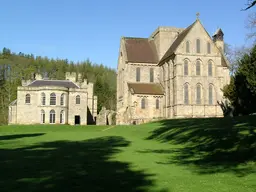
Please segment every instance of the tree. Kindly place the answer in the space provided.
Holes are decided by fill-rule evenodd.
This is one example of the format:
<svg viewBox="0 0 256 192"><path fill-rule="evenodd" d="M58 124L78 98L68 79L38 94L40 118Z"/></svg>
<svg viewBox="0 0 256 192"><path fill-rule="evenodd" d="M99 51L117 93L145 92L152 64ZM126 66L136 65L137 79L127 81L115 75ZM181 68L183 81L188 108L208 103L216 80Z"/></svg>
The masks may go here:
<svg viewBox="0 0 256 192"><path fill-rule="evenodd" d="M254 6L255 6L256 2L256 0L248 0L247 6L244 10L243 8L244 11L250 9Z"/></svg>

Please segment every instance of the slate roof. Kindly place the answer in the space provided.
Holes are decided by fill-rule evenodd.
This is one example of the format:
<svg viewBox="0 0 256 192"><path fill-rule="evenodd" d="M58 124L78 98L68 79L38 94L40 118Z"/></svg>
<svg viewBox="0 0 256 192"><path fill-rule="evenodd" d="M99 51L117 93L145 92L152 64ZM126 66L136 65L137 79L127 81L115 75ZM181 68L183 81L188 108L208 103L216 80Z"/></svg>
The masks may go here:
<svg viewBox="0 0 256 192"><path fill-rule="evenodd" d="M59 87L72 88L79 88L79 86L78 86L74 83L68 80L37 80L33 81L31 84L27 85L30 87L34 87L49 86L55 86Z"/></svg>
<svg viewBox="0 0 256 192"><path fill-rule="evenodd" d="M159 95L164 95L163 89L162 88L160 84L156 83L128 83L129 90L130 88L134 94L142 94Z"/></svg>
<svg viewBox="0 0 256 192"><path fill-rule="evenodd" d="M158 59L156 47L153 41L148 39L149 38L143 38L127 37L123 37L123 38L125 42L125 47L126 49L128 62L143 63L149 63L156 64L158 63Z"/></svg>

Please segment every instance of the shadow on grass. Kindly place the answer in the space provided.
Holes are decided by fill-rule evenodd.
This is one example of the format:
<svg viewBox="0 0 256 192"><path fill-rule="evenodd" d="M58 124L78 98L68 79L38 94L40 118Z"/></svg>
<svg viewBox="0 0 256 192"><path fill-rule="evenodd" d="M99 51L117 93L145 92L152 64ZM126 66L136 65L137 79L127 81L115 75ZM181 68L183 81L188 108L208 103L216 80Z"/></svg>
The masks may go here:
<svg viewBox="0 0 256 192"><path fill-rule="evenodd" d="M10 135L6 135L0 136L0 141L3 140L7 140L18 139L26 137L32 137L41 136L45 134L46 133L37 133L33 134L20 134Z"/></svg>
<svg viewBox="0 0 256 192"><path fill-rule="evenodd" d="M161 121L161 127L153 131L147 139L155 139L164 142L169 142L173 144L176 144L177 148L168 150L152 150L140 151L144 153L166 153L170 154L170 159L166 162L158 162L164 164L176 163L182 165L192 165L195 171L204 174L223 172L227 172L231 171L235 173L239 176L244 176L248 174L256 172L256 133L255 135L256 121L255 116L246 116L248 117L228 118L218 118L196 119L181 119Z"/></svg>
<svg viewBox="0 0 256 192"><path fill-rule="evenodd" d="M112 155L121 151L120 148L128 146L129 142L120 137L103 137L99 138L76 142L67 141L49 142L25 148L13 149L0 149L0 187L1 191L55 191L86 191L90 192L105 191L134 191L141 192L146 191L154 185L151 175L147 174L142 171L133 171L128 163L121 162L111 159Z"/></svg>

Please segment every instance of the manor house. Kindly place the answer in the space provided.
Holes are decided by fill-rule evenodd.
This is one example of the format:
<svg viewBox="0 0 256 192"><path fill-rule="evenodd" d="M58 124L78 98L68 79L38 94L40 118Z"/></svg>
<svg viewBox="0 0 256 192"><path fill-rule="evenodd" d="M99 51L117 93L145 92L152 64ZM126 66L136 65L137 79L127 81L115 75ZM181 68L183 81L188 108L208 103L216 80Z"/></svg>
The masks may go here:
<svg viewBox="0 0 256 192"><path fill-rule="evenodd" d="M41 75L36 74L34 80L22 80L22 86L17 87L17 99L10 104L9 109L9 124L68 124L72 125L79 124L84 125L91 124L95 124L97 113L97 96L93 96L93 83L87 83L86 79L82 80L80 74L72 73L66 73L66 80L55 80L43 79Z"/></svg>
<svg viewBox="0 0 256 192"><path fill-rule="evenodd" d="M219 117L223 116L222 108L217 104L223 100L223 94L221 90L230 81L229 70L229 64L224 55L224 32L219 28L211 37L202 24L198 17L196 21L186 28L166 27L159 27L151 34L149 38L127 37L121 37L117 73L117 124L136 124L150 121L154 119L181 118L204 117Z"/></svg>

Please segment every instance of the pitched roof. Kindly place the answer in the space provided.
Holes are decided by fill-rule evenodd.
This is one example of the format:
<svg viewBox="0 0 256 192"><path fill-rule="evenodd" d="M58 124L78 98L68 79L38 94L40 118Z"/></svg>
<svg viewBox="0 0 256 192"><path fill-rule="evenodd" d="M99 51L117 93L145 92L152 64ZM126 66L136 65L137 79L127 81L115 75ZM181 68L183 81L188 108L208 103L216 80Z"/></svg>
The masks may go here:
<svg viewBox="0 0 256 192"><path fill-rule="evenodd" d="M193 23L180 33L176 39L170 47L162 58L159 62L160 65L165 59L166 59L171 56L180 44L184 39L189 32L190 30L194 25L197 21L197 20Z"/></svg>
<svg viewBox="0 0 256 192"><path fill-rule="evenodd" d="M134 94L141 94L158 95L163 95L164 93L162 88L160 84L156 83L128 83L129 90L130 88Z"/></svg>
<svg viewBox="0 0 256 192"><path fill-rule="evenodd" d="M32 87L50 86L55 86L59 87L72 88L79 88L76 84L68 80L36 80L34 81L30 84L27 86Z"/></svg>
<svg viewBox="0 0 256 192"><path fill-rule="evenodd" d="M154 42L150 40L147 38L143 38L127 37L123 37L123 38L125 42L125 47L126 49L128 62L143 63L151 63L156 64L158 63L158 59L157 52Z"/></svg>

